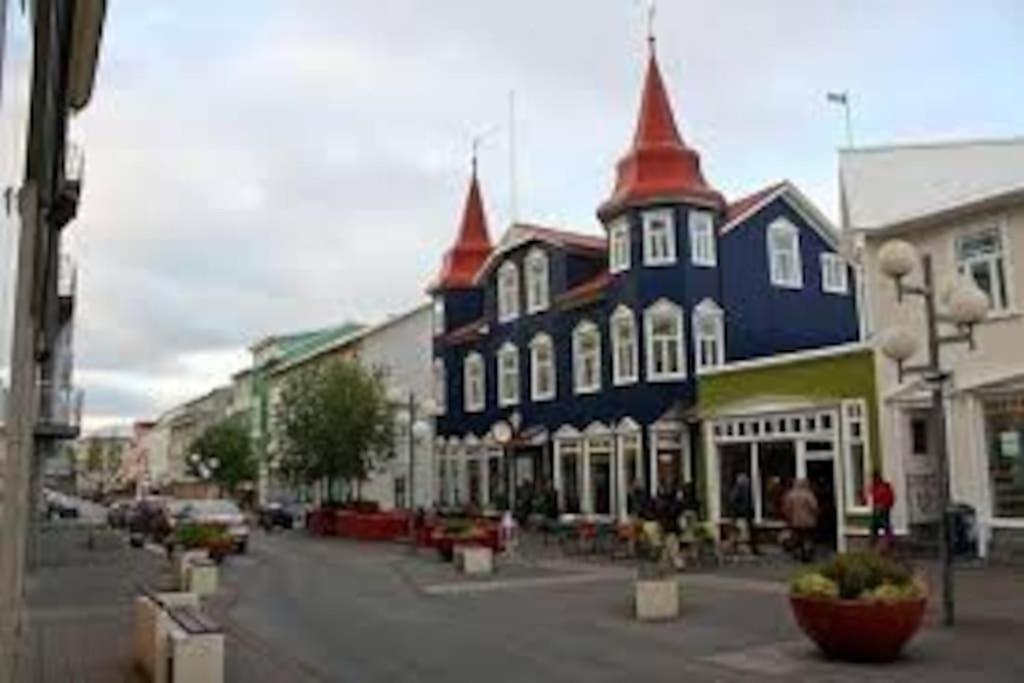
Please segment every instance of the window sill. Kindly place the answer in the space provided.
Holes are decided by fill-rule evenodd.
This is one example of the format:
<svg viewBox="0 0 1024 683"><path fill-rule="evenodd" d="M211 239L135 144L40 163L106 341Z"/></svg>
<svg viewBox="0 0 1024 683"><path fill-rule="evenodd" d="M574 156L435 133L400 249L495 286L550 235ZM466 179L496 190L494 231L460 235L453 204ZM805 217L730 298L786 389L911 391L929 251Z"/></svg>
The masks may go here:
<svg viewBox="0 0 1024 683"><path fill-rule="evenodd" d="M591 395L599 393L601 391L601 387L598 384L597 386L583 387L574 387L575 394L580 395Z"/></svg>
<svg viewBox="0 0 1024 683"><path fill-rule="evenodd" d="M531 315L541 313L548 311L550 307L547 303L542 306L538 305L539 306L529 307L527 310L527 315Z"/></svg>
<svg viewBox="0 0 1024 683"><path fill-rule="evenodd" d="M674 266L678 262L674 259L668 259L650 260L652 261L645 260L643 264L646 267L663 267Z"/></svg>
<svg viewBox="0 0 1024 683"><path fill-rule="evenodd" d="M498 404L500 408L517 407L519 404L519 400L517 399L513 401L510 400L502 401Z"/></svg>
<svg viewBox="0 0 1024 683"><path fill-rule="evenodd" d="M838 290L840 289L824 289L821 291L825 294L837 296L849 296L849 289Z"/></svg>
<svg viewBox="0 0 1024 683"><path fill-rule="evenodd" d="M664 383L682 381L687 379L687 373L660 374L648 373L647 380L648 382L659 383Z"/></svg>
<svg viewBox="0 0 1024 683"><path fill-rule="evenodd" d="M692 265L696 267L707 268L717 268L717 262L709 261L700 261L692 260Z"/></svg>
<svg viewBox="0 0 1024 683"><path fill-rule="evenodd" d="M534 402L547 402L551 401L555 399L554 393L549 395L535 395L530 398Z"/></svg>
<svg viewBox="0 0 1024 683"><path fill-rule="evenodd" d="M514 322L520 317L517 313L516 315L512 316L498 317L498 324L505 324Z"/></svg>
<svg viewBox="0 0 1024 683"><path fill-rule="evenodd" d="M475 406L473 407L466 407L464 410L465 413L470 414L478 414L484 412L484 406Z"/></svg>
<svg viewBox="0 0 1024 683"><path fill-rule="evenodd" d="M616 275L621 273L628 272L631 268L627 265L623 266L617 267L609 267L609 275Z"/></svg>
<svg viewBox="0 0 1024 683"><path fill-rule="evenodd" d="M780 289L793 290L803 290L803 282L795 283L772 281L771 283L773 287Z"/></svg>
<svg viewBox="0 0 1024 683"><path fill-rule="evenodd" d="M637 384L638 380L638 376L632 376L628 377L617 377L613 379L613 386L618 387L622 387L629 386Z"/></svg>
<svg viewBox="0 0 1024 683"><path fill-rule="evenodd" d="M1021 317L1021 312L1015 308L1009 308L990 312L982 322L978 323L983 325L987 323L1015 319Z"/></svg>

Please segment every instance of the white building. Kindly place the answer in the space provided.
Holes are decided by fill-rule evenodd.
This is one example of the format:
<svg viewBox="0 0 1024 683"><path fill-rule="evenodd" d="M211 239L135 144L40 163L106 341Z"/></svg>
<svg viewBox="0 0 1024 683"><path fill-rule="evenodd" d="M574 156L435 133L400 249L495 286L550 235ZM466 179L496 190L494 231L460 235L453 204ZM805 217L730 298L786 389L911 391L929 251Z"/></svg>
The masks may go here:
<svg viewBox="0 0 1024 683"><path fill-rule="evenodd" d="M882 243L894 236L908 241L932 257L938 290L941 294L958 274L969 274L992 302L989 318L975 329L976 347L948 346L942 349L943 366L953 372L946 405L952 498L978 510L980 553L1009 554L1024 548L1024 369L1024 138L856 149L840 153L841 199L845 224L858 238L865 270L863 297L866 330L874 336L896 322L907 324L924 336L924 318L917 299L898 303L894 284L879 272L877 255ZM900 382L893 362L876 353L876 373L881 396L880 427L888 471L893 472L899 501L894 520L900 530L936 519L935 451L928 425L929 392L916 377Z"/></svg>

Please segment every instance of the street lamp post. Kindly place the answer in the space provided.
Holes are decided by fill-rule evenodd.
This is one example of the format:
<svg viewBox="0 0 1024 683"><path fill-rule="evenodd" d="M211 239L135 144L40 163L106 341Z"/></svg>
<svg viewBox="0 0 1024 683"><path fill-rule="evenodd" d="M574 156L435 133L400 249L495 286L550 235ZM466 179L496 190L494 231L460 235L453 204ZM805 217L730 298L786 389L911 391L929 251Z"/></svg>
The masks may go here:
<svg viewBox="0 0 1024 683"><path fill-rule="evenodd" d="M952 375L951 371L942 369L940 355L942 345L967 344L969 348L974 349L974 326L986 317L989 304L987 297L969 277L959 276L948 292L945 313L938 310L932 260L929 254L919 255L914 246L904 240L892 240L883 245L879 253L880 266L883 273L895 281L899 302L907 295L919 297L923 301L926 316L927 360L920 365L905 364L917 351L918 339L910 329L901 325L893 326L882 335L882 352L897 363L900 383L907 374L922 376L931 389L931 413L939 487L943 607L944 623L950 627L955 621L949 474L943 388ZM915 270L919 261L922 269L922 285L907 285L904 279ZM942 334L938 327L943 323L955 325L956 333Z"/></svg>
<svg viewBox="0 0 1024 683"><path fill-rule="evenodd" d="M406 504L409 512L409 530L413 548L415 548L415 450L416 442L428 437L431 430L430 426L425 420L418 416L430 417L436 414L437 409L433 400L429 398L423 401L419 401L414 392L405 392L397 388L391 388L388 393L388 400L397 407L396 420L406 431L408 451Z"/></svg>

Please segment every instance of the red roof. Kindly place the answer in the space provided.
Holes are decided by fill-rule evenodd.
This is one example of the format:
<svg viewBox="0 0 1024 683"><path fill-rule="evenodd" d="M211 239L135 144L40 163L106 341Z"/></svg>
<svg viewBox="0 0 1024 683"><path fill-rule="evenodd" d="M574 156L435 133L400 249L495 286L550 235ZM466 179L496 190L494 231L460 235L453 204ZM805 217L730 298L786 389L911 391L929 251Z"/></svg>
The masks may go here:
<svg viewBox="0 0 1024 683"><path fill-rule="evenodd" d="M468 288L473 286L474 277L493 249L488 230L486 216L474 166L473 173L466 200L458 236L455 243L445 254L441 271L431 290Z"/></svg>
<svg viewBox="0 0 1024 683"><path fill-rule="evenodd" d="M741 218L750 211L755 208L774 193L786 186L786 182L782 181L756 191L730 203L726 208L726 213L725 220L720 229L723 232L728 230L736 220Z"/></svg>
<svg viewBox="0 0 1024 683"><path fill-rule="evenodd" d="M477 340L483 336L486 321L482 318L461 326L452 330L445 335L444 340L449 343L457 344Z"/></svg>
<svg viewBox="0 0 1024 683"><path fill-rule="evenodd" d="M680 136L653 48L649 60L636 130L631 148L618 163L616 183L612 195L599 207L598 214L603 220L629 205L644 201L660 199L685 199L720 207L724 205L723 197L705 181L701 171L699 153L685 145Z"/></svg>
<svg viewBox="0 0 1024 683"><path fill-rule="evenodd" d="M612 275L606 269L580 284L562 293L558 298L559 304L570 307L584 304L596 299L603 294L604 290L612 281Z"/></svg>
<svg viewBox="0 0 1024 683"><path fill-rule="evenodd" d="M524 224L520 223L515 226L540 240L570 249L575 248L587 251L607 252L608 246L606 237L597 235L588 235L532 224Z"/></svg>

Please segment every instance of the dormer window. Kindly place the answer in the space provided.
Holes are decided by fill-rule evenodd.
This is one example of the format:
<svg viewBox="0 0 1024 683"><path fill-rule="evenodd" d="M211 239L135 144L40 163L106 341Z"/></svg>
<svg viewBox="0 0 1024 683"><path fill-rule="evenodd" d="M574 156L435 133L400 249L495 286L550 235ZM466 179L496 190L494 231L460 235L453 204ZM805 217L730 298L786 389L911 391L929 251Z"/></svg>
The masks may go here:
<svg viewBox="0 0 1024 683"><path fill-rule="evenodd" d="M793 289L801 289L803 284L798 228L786 220L778 220L770 225L767 231L767 243L771 282L774 286Z"/></svg>
<svg viewBox="0 0 1024 683"><path fill-rule="evenodd" d="M519 269L513 261L506 261L500 268L498 272L498 302L498 322L506 322L514 320L519 317Z"/></svg>
<svg viewBox="0 0 1024 683"><path fill-rule="evenodd" d="M839 294L844 295L848 293L848 286L847 267L843 258L836 253L828 252L821 253L821 271L822 289L824 293Z"/></svg>
<svg viewBox="0 0 1024 683"><path fill-rule="evenodd" d="M549 275L549 262L547 253L542 248L534 248L529 253L526 260L527 313L534 313L548 310L550 300Z"/></svg>
<svg viewBox="0 0 1024 683"><path fill-rule="evenodd" d="M478 352L472 352L466 356L464 363L464 409L467 413L483 411L485 406L485 371L483 357Z"/></svg>
<svg viewBox="0 0 1024 683"><path fill-rule="evenodd" d="M702 211L691 211L689 215L689 231L691 255L691 261L693 265L707 267L715 267L717 263L716 245L713 216L710 212Z"/></svg>
<svg viewBox="0 0 1024 683"><path fill-rule="evenodd" d="M676 260L676 247L673 215L670 210L660 210L643 213L643 224L644 266L661 266L674 264Z"/></svg>
<svg viewBox="0 0 1024 683"><path fill-rule="evenodd" d="M612 274L625 271L630 268L630 235L628 222L623 218L612 225L609 232L609 270Z"/></svg>

